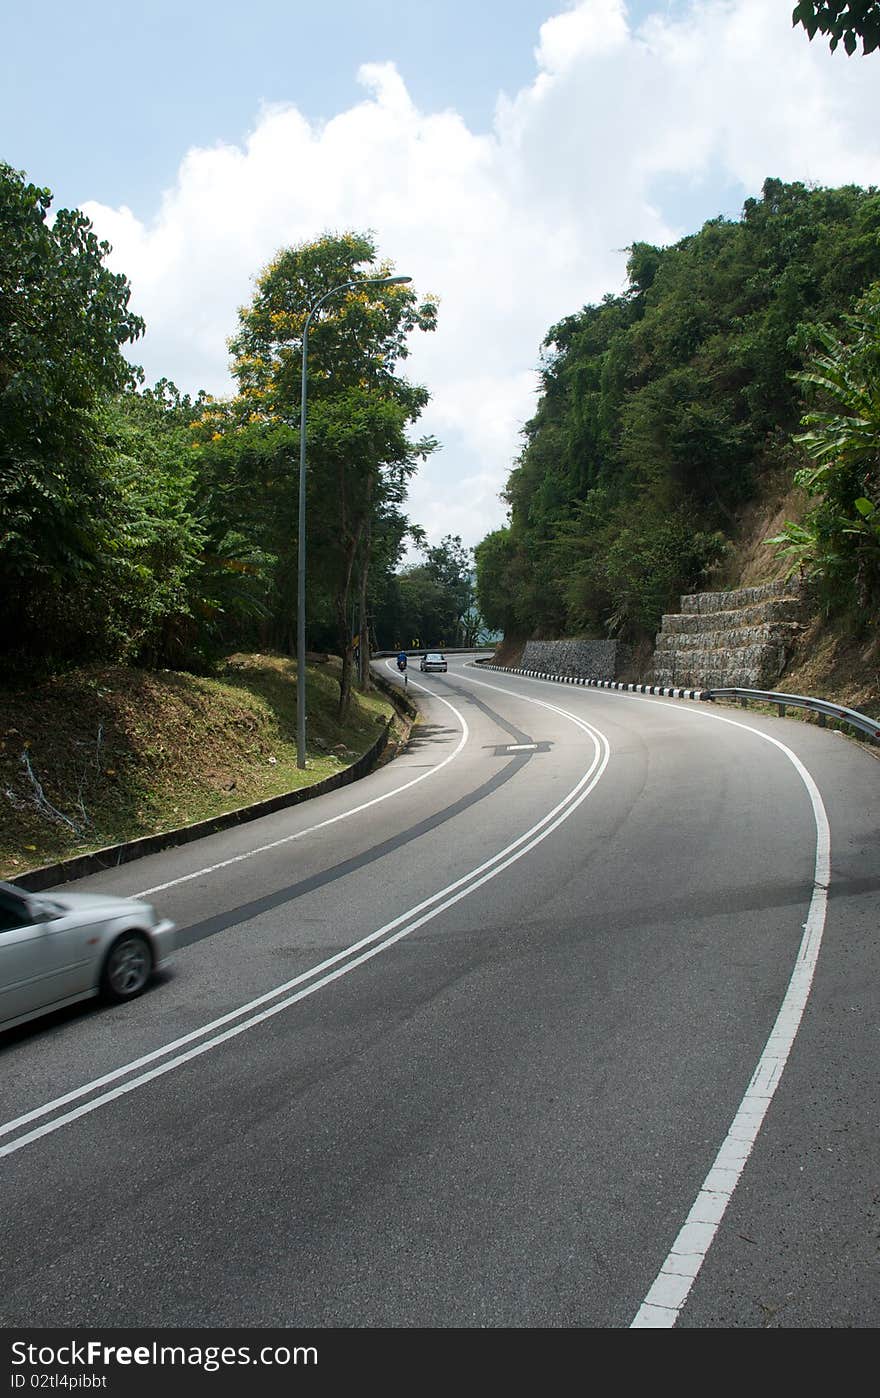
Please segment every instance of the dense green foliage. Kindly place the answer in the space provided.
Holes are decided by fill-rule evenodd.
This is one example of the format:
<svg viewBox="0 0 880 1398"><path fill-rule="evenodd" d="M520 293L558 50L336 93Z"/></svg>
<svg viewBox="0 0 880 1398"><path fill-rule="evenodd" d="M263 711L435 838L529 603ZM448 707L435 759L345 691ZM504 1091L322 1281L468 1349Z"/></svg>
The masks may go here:
<svg viewBox="0 0 880 1398"><path fill-rule="evenodd" d="M436 648L473 646L482 642L486 629L476 603L473 551L464 546L460 536L447 535L438 546L422 546L426 562L409 566L390 576L376 610L375 626L383 648Z"/></svg>
<svg viewBox="0 0 880 1398"><path fill-rule="evenodd" d="M0 640L6 673L90 660L206 669L215 655L233 648L294 650L301 353L306 317L310 320L307 504L308 641L341 656L340 713L346 712L357 649L364 684L370 646L470 644L488 627L522 635L603 632L634 637L649 633L679 592L702 585L735 536L738 520L767 472L792 471L812 500L804 520L788 525L775 544L822 587L828 604L875 616L880 594L880 488L877 439L880 325L880 194L856 188L814 189L770 179L737 221L715 220L668 249L637 243L629 249L629 289L564 319L545 338L539 403L506 488L511 521L470 552L456 535L431 548L404 512L407 481L435 442L410 436L428 395L400 373L412 332L433 330L437 306L405 286L368 284L389 272L369 235L345 232L281 251L261 275L231 344L237 392L227 400L183 396L166 380L145 391L121 352L144 328L129 308L129 285L103 266L107 251L81 213L62 210L49 226L50 195L0 165ZM407 537L421 546L423 562L399 569Z"/></svg>
<svg viewBox="0 0 880 1398"><path fill-rule="evenodd" d="M829 37L830 50L834 51L842 40L846 53L853 54L861 37L863 55L880 48L880 0L799 0L792 13L792 25L801 24L807 31L811 40L818 31Z"/></svg>
<svg viewBox="0 0 880 1398"><path fill-rule="evenodd" d="M132 383L132 371L119 348L142 333L143 322L128 310L128 283L102 266L107 246L98 242L87 219L77 211L60 210L51 227L46 217L52 200L49 191L26 183L22 174L0 164L0 541L0 632L6 645L43 649L78 620L74 596L119 544L119 486L108 441L104 411L109 397Z"/></svg>
<svg viewBox="0 0 880 1398"><path fill-rule="evenodd" d="M367 286L366 278L389 274L367 235L330 236L280 252L258 279L253 304L242 309L232 347L238 392L227 401L181 395L167 379L144 391L120 347L143 332L143 322L129 311L129 284L103 266L108 251L81 212L61 210L49 225L50 195L7 166L0 166L0 636L5 672L49 670L86 660L203 669L223 650L253 646L293 651L296 609L296 554L302 336L306 318L327 291L349 280L358 285L332 296L311 321L308 367L308 640L313 649L333 649L343 657L340 710L348 709L355 632L369 640L377 598L385 596L411 526L402 509L408 477L435 442L408 436L429 395L398 372L412 330L433 330L437 306L403 286ZM368 644L359 647L365 678Z"/></svg>
<svg viewBox="0 0 880 1398"><path fill-rule="evenodd" d="M820 326L814 333L816 344L805 371L795 376L814 401L802 422L807 430L797 437L811 461L796 474L796 482L819 501L800 524L791 522L772 540L792 562L792 570L817 580L827 605L834 608L842 598L850 598L862 616L875 619L880 605L880 288L878 284L860 301L854 314L844 317L842 336Z"/></svg>
<svg viewBox="0 0 880 1398"><path fill-rule="evenodd" d="M837 324L880 272L880 194L855 188L819 189L767 180L761 200L747 200L740 221L711 220L699 232L666 249L635 243L629 251L629 290L587 307L551 328L544 342L539 407L524 431L524 448L507 484L510 526L489 536L476 549L479 604L488 624L522 635L608 632L634 638L651 631L679 593L699 587L735 537L738 517L768 471L785 469L801 414L803 385L792 376L802 365L802 351L816 323Z"/></svg>
<svg viewBox="0 0 880 1398"><path fill-rule="evenodd" d="M432 439L411 440L408 432L429 399L426 391L397 372L413 330L432 331L437 321L434 301L420 301L409 286L370 284L392 270L376 262L376 244L367 234L332 235L281 252L260 276L252 304L239 312L239 331L231 343L239 392L228 404L208 404L202 414L199 453L220 553L236 540L258 549L268 569L265 602L272 640L289 648L295 609L295 498L299 472L299 425L303 334L312 312L308 336L307 499L308 634L313 645L322 641L342 657L340 714L348 709L356 637L363 634L362 659L366 666L371 566L377 558L387 569L397 559L408 524L402 510L407 482L419 461L436 447Z"/></svg>

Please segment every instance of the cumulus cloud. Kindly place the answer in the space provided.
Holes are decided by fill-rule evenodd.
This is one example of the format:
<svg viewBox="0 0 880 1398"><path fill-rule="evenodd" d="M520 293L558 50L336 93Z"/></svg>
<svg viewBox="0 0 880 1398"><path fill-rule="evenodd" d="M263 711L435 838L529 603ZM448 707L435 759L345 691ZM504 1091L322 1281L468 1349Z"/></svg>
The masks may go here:
<svg viewBox="0 0 880 1398"><path fill-rule="evenodd" d="M499 95L491 131L474 132L455 111L425 112L414 106L403 75L390 64L367 64L359 70L364 99L324 123L309 122L292 104L263 109L243 145L190 149L152 222L142 223L126 208L85 205L100 235L113 245L112 263L132 280L134 307L147 319L148 335L135 350L151 379L166 374L187 390L230 391L226 339L235 331L237 307L251 298L253 278L279 247L345 228L374 230L380 253L441 300L439 329L415 341L407 372L429 386L433 401L420 426L443 441L410 490L410 514L435 541L450 531L472 544L504 520L499 494L520 445L519 433L533 410L540 341L553 322L624 284L625 247L636 239L665 244L692 230L657 194L671 178L700 185L757 194L766 175L831 184L880 184L880 99L875 64L832 54L791 27L787 8L761 0L695 0L633 26L624 0L583 0L547 20L536 37L534 81L511 97ZM707 203L702 218L723 212Z"/></svg>

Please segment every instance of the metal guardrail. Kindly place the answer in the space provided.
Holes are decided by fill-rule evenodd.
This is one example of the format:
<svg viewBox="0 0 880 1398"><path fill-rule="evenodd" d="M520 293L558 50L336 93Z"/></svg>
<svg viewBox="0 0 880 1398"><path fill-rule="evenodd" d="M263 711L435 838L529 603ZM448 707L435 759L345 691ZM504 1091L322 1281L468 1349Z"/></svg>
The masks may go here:
<svg viewBox="0 0 880 1398"><path fill-rule="evenodd" d="M880 722L858 711L817 698L776 692L769 692L738 688L716 688L703 691L702 697L709 699L737 699L744 708L751 701L778 706L780 716L785 716L787 707L798 707L818 713L820 726L824 726L826 718L830 718L854 728L880 743Z"/></svg>
<svg viewBox="0 0 880 1398"><path fill-rule="evenodd" d="M674 686L634 683L524 670L518 667L497 666L490 664L486 668L562 683L667 697L705 701L720 699L738 700L744 708L751 702L777 706L780 716L785 716L787 707L798 707L813 711L819 716L819 726L825 726L827 717L862 733L875 742L880 743L880 722L861 712L832 702L808 696L731 687L685 689Z"/></svg>

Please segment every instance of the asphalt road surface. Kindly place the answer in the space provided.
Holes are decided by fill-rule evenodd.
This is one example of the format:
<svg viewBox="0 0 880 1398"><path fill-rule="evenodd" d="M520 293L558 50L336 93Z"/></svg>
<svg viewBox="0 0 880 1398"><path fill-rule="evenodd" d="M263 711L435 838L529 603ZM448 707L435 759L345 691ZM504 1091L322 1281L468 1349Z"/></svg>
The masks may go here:
<svg viewBox="0 0 880 1398"><path fill-rule="evenodd" d="M184 945L169 972L138 1001L118 1009L87 1005L0 1036L0 1151L4 1244L0 1258L0 1324L9 1327L873 1327L878 1323L877 1028L880 765L868 748L812 725L696 703L563 686L482 670L461 656L445 675L409 675L423 717L406 752L361 782L264 819L84 880L78 886L149 898L182 928Z"/></svg>

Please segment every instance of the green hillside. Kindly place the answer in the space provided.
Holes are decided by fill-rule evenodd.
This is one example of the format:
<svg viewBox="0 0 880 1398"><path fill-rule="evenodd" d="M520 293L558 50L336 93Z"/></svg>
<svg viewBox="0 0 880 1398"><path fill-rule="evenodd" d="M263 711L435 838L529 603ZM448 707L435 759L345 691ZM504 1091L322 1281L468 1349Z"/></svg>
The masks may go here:
<svg viewBox="0 0 880 1398"><path fill-rule="evenodd" d="M880 581L880 401L880 193L855 187L825 189L767 179L761 199L749 199L739 220L716 219L669 248L634 243L629 250L627 291L577 311L549 329L543 345L540 398L506 488L511 522L477 545L477 598L486 621L513 639L584 634L617 636L644 647L680 593L770 578L793 566L813 584L817 616L859 640L877 616ZM783 545L766 545L770 533L784 535Z"/></svg>

